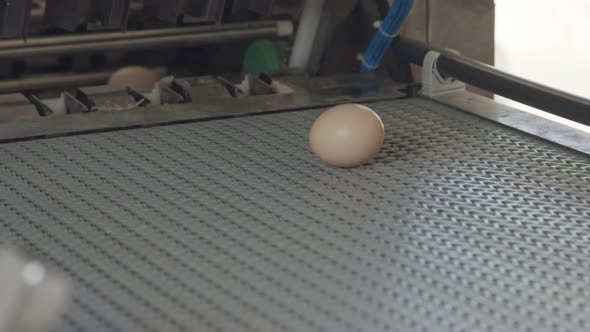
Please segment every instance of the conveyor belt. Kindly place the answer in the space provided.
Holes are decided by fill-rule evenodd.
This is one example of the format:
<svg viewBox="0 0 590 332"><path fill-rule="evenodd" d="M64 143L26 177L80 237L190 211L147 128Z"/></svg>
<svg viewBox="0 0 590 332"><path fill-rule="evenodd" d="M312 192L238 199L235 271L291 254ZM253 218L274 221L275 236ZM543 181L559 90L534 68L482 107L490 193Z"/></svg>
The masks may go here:
<svg viewBox="0 0 590 332"><path fill-rule="evenodd" d="M426 100L412 99L371 104L385 122L388 142L377 160L368 166L351 170L330 168L314 159L307 147L307 130L321 110L312 110L0 145L0 229L2 236L68 274L74 282L74 303L56 331L581 331L590 328L590 158L558 146Z"/></svg>

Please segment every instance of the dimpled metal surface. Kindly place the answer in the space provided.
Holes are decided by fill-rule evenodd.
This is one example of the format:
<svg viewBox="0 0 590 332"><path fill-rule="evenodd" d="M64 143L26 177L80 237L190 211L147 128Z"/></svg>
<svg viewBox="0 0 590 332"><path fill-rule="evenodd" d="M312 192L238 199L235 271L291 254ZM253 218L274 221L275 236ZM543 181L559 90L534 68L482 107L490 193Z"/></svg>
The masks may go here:
<svg viewBox="0 0 590 332"><path fill-rule="evenodd" d="M355 169L334 169L316 160L308 149L308 130L321 109L5 144L0 146L0 237L25 249L70 277L74 287L73 302L56 331L583 331L590 327L590 158L476 117L419 98L369 104L382 118L386 128L386 144L374 163Z"/></svg>

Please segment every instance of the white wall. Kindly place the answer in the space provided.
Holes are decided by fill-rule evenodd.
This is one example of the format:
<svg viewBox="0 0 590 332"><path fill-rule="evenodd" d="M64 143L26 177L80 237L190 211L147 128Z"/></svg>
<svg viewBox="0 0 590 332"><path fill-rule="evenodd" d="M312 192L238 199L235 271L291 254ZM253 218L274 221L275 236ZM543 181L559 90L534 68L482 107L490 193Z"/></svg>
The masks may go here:
<svg viewBox="0 0 590 332"><path fill-rule="evenodd" d="M507 71L544 84L586 97L590 99L590 0L496 0L496 66ZM545 116L547 114L519 104L518 107ZM511 104L517 103L498 97L498 100ZM589 131L589 127L582 128Z"/></svg>

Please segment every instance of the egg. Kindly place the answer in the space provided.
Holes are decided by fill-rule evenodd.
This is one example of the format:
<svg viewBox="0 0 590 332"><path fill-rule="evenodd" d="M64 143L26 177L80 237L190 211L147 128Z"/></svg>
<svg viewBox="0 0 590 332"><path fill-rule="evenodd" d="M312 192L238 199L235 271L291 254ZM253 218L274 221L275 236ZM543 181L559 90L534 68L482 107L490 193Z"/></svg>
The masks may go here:
<svg viewBox="0 0 590 332"><path fill-rule="evenodd" d="M320 115L311 127L309 141L312 152L322 161L333 166L345 168L357 167L368 162L378 154L384 142L384 126L379 116L368 107L357 104L343 104L331 108Z"/></svg>
<svg viewBox="0 0 590 332"><path fill-rule="evenodd" d="M161 79L162 75L158 71L139 66L128 66L130 67L125 67L118 70L111 75L109 80L108 85L119 88L125 88L129 87L138 92L143 93L151 92L154 88L157 82Z"/></svg>

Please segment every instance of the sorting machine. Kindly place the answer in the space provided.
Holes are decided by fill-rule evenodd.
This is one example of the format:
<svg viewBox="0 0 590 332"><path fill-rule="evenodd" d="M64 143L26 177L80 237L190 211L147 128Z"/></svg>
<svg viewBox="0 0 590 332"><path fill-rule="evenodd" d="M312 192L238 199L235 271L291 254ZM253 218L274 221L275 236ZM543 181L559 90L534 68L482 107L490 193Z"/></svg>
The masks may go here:
<svg viewBox="0 0 590 332"><path fill-rule="evenodd" d="M362 73L360 59L390 5L383 1L313 0L191 1L0 0L0 242L0 331L582 331L590 327L590 133L528 113L465 89L469 84L583 124L590 123L590 103L585 99L523 79L424 40L395 36L379 69ZM315 118L327 107L344 103L361 103L375 110L385 123L386 137L382 151L370 164L354 169L337 169L319 162L308 149L308 131ZM156 68L164 75L150 94L106 84L112 71L128 65Z"/></svg>

